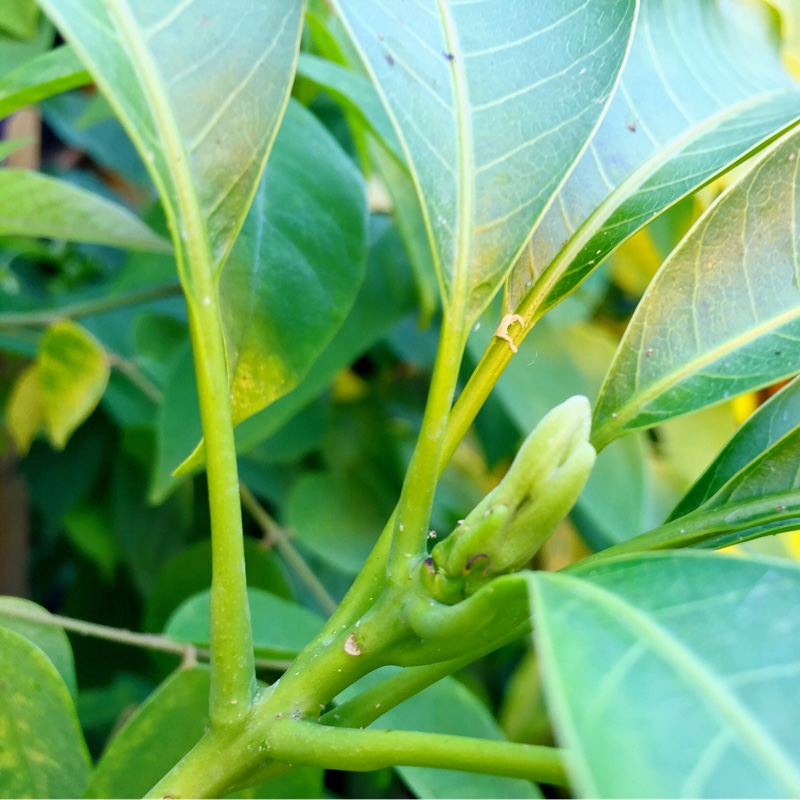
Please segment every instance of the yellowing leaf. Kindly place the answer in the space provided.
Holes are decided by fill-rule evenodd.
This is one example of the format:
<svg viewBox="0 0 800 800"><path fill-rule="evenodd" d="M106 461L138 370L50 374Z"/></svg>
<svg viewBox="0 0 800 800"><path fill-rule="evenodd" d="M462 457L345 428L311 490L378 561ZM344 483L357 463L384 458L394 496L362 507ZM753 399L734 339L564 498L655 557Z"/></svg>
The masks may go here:
<svg viewBox="0 0 800 800"><path fill-rule="evenodd" d="M35 364L30 366L19 375L13 388L7 408L7 422L18 452L23 456L27 453L34 438L44 424L44 413L42 392L38 369Z"/></svg>
<svg viewBox="0 0 800 800"><path fill-rule="evenodd" d="M51 441L56 448L63 449L72 433L93 411L104 393L109 377L109 365L102 347L85 329L73 322L65 320L52 325L43 338L37 362L44 419Z"/></svg>

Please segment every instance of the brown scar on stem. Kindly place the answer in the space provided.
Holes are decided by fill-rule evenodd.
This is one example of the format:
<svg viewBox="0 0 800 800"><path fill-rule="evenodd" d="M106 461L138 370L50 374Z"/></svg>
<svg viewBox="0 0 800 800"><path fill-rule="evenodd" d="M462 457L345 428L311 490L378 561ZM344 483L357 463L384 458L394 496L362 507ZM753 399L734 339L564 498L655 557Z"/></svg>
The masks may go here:
<svg viewBox="0 0 800 800"><path fill-rule="evenodd" d="M343 649L348 655L355 656L361 655L361 650L356 640L355 634L351 633L347 638L344 644Z"/></svg>
<svg viewBox="0 0 800 800"><path fill-rule="evenodd" d="M494 336L505 340L509 345L513 353L518 352L518 349L508 332L509 327L515 323L519 323L524 329L525 325L525 319L520 314L506 314L501 320L499 325L494 334Z"/></svg>

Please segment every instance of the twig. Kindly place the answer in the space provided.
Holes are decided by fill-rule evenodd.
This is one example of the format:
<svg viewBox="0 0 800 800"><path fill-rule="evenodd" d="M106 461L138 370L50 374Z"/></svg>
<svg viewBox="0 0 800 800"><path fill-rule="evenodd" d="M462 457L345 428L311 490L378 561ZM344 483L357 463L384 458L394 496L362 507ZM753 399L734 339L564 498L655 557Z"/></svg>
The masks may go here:
<svg viewBox="0 0 800 800"><path fill-rule="evenodd" d="M193 659L209 660L210 656L208 649L197 648L189 642L182 642L162 634L145 634L48 613L44 614L19 608L0 607L0 619L4 616L56 627L86 636L90 636L136 647L170 653L182 657L185 663L191 663ZM256 658L256 666L262 669L285 671L292 662L287 660Z"/></svg>
<svg viewBox="0 0 800 800"><path fill-rule="evenodd" d="M243 483L239 488L243 505L264 533L265 539L269 544L273 544L278 551L298 577L306 586L318 602L327 615L332 615L339 606L311 569L302 556L293 546L289 540L286 531L273 520L248 488Z"/></svg>

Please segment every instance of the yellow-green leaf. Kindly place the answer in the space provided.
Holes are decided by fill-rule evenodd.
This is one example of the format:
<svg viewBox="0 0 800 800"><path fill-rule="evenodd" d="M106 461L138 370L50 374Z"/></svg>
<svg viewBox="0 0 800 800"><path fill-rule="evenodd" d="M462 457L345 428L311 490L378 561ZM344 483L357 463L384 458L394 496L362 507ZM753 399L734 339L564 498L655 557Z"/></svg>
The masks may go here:
<svg viewBox="0 0 800 800"><path fill-rule="evenodd" d="M44 425L45 416L39 372L36 364L32 364L18 376L11 393L7 408L7 423L18 452L23 455L27 453L34 438Z"/></svg>
<svg viewBox="0 0 800 800"><path fill-rule="evenodd" d="M102 347L85 329L73 322L65 320L52 326L45 335L42 341L37 363L38 376L40 384L44 418L51 441L56 448L63 449L74 430L93 412L104 392L109 378L109 365Z"/></svg>

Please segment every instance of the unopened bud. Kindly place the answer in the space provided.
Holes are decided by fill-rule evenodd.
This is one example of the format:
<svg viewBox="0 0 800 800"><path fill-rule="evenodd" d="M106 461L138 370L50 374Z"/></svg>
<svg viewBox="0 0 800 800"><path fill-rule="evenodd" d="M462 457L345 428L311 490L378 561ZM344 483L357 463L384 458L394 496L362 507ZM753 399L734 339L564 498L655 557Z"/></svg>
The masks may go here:
<svg viewBox="0 0 800 800"><path fill-rule="evenodd" d="M557 523L566 516L578 498L593 466L596 454L590 443L591 409L586 397L575 396L555 408L545 416L525 441L501 483L478 504L459 527L433 549L426 582L433 595L444 602L455 602L453 594L468 595L497 575L515 571L523 567L549 537Z"/></svg>

